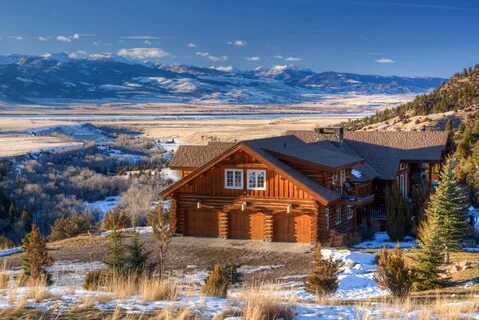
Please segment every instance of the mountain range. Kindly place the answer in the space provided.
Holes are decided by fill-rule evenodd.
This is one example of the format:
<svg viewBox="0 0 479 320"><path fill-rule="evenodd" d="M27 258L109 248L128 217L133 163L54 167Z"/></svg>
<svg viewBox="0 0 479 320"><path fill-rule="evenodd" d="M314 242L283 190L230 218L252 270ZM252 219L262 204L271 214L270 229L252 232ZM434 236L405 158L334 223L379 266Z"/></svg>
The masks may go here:
<svg viewBox="0 0 479 320"><path fill-rule="evenodd" d="M198 102L244 104L297 103L318 100L322 95L354 93L361 94L394 94L427 92L440 85L445 79L428 77L411 77L362 75L350 73L328 72L317 73L309 69L288 65L279 65L271 67L261 67L251 70L238 70L231 67L202 67L183 65L163 65L151 61L133 62L114 55L97 55L86 58L75 58L63 53L34 56L28 55L16 55L0 56L0 100L16 103L73 102L108 101L129 102Z"/></svg>

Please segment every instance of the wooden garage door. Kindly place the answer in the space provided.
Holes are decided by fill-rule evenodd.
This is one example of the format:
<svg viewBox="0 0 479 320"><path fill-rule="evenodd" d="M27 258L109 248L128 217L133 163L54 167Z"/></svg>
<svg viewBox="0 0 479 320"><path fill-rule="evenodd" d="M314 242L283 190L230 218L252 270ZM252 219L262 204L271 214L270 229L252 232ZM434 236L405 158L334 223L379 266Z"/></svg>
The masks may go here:
<svg viewBox="0 0 479 320"><path fill-rule="evenodd" d="M260 212L256 212L249 210L245 211L237 210L231 210L228 215L228 230L229 238L234 239L243 239L264 240L264 214Z"/></svg>
<svg viewBox="0 0 479 320"><path fill-rule="evenodd" d="M311 227L312 219L310 215L304 214L292 214L281 213L273 215L273 241L282 242L294 242L309 243L312 241L311 232Z"/></svg>
<svg viewBox="0 0 479 320"><path fill-rule="evenodd" d="M186 235L192 236L203 237L218 237L219 223L219 216L218 211L208 208L201 208L199 209L193 208L186 211Z"/></svg>

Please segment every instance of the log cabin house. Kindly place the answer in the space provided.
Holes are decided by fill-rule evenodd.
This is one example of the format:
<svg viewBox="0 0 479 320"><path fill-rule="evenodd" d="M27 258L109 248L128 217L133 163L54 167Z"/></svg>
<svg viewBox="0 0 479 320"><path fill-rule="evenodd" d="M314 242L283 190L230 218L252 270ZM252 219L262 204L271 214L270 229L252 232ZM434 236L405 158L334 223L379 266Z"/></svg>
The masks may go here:
<svg viewBox="0 0 479 320"><path fill-rule="evenodd" d="M409 197L413 189L422 187L425 182L432 182L432 167L441 163L449 147L448 135L442 132L343 132L343 128L324 128L313 131L289 131L283 136L243 141L235 143L211 142L205 146L180 146L169 164L170 169L180 171L182 178L159 194L162 199L171 199L170 220L177 234L202 237L217 237L227 239L248 239L270 241L313 243L319 241L331 246L338 246L357 240L359 227L383 223L387 219L384 202L384 188L396 182L405 197Z"/></svg>

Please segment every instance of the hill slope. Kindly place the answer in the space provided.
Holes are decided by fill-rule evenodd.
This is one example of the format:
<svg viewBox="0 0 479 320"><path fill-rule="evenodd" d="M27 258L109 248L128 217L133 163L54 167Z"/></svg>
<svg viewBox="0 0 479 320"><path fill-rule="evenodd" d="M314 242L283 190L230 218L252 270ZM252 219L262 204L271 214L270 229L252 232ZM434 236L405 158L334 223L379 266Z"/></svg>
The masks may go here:
<svg viewBox="0 0 479 320"><path fill-rule="evenodd" d="M437 114L477 107L479 104L479 64L472 68L464 69L464 71L454 75L446 82L432 92L428 94L418 96L412 101L404 104L396 108L378 111L375 115L344 124L348 130L356 130L378 123L393 120L396 116L400 120L407 118Z"/></svg>
<svg viewBox="0 0 479 320"><path fill-rule="evenodd" d="M437 87L443 80L438 78L389 77L331 72L317 73L311 70L290 66L274 66L270 68L260 67L253 70L242 71L231 68L210 68L180 65L161 65L150 62L135 63L116 56L93 57L84 59L72 58L64 54L47 54L39 56L30 56L20 55L0 56L0 100L29 103L52 101L74 102L103 100L118 101L213 102L251 104L284 103L297 103L317 100L324 94L342 94L346 93L375 94L421 93Z"/></svg>

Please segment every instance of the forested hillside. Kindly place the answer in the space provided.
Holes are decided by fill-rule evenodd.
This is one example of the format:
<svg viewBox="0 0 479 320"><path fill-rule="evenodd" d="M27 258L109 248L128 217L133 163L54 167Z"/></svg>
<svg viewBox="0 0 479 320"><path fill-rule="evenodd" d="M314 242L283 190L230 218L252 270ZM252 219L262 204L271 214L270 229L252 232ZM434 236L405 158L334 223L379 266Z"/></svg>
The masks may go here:
<svg viewBox="0 0 479 320"><path fill-rule="evenodd" d="M465 69L461 72L454 75L446 82L430 93L418 96L412 101L404 104L398 107L379 111L374 115L343 124L349 130L358 130L370 125L389 120L395 117L399 116L399 118L405 119L414 116L423 116L438 113L465 109L479 105L479 65Z"/></svg>

